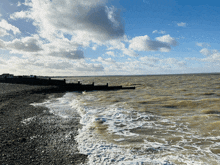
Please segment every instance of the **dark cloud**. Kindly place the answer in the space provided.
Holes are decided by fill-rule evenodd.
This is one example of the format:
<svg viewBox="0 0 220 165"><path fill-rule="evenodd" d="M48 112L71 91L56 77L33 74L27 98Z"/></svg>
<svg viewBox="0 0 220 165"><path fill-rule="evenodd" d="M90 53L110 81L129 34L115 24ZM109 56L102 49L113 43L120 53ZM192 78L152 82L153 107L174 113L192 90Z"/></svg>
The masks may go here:
<svg viewBox="0 0 220 165"><path fill-rule="evenodd" d="M12 50L24 52L38 52L42 50L43 50L40 46L40 44L36 38L32 37L28 37L26 38L20 39L16 39L11 42L6 42L8 43L4 42L6 43L6 48L10 50Z"/></svg>
<svg viewBox="0 0 220 165"><path fill-rule="evenodd" d="M84 54L83 51L79 50L70 50L70 51L63 49L58 50L60 51L55 51L48 54L51 56L62 57L70 59L82 59L84 58Z"/></svg>
<svg viewBox="0 0 220 165"><path fill-rule="evenodd" d="M92 64L84 63L80 63L76 65L75 68L77 71L82 71L93 72L97 72L104 71L104 67L102 65L98 64Z"/></svg>

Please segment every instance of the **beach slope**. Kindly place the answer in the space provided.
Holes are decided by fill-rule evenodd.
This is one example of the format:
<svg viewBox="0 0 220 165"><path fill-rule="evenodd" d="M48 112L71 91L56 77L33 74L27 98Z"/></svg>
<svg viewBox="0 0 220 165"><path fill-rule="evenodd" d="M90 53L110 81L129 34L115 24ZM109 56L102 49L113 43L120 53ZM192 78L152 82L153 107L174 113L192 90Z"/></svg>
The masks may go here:
<svg viewBox="0 0 220 165"><path fill-rule="evenodd" d="M64 95L66 91L61 91L55 86L34 86L18 84L14 84L0 83L0 156L0 164L76 164L85 163L87 156L79 153L78 154L77 145L74 138L78 133L78 128L80 127L79 120L73 119L66 122L66 126L57 124L63 119L50 113L46 107L40 107L29 105L32 103L40 103L49 98L56 98ZM68 140L63 140L59 138L69 132L72 132L68 136Z"/></svg>

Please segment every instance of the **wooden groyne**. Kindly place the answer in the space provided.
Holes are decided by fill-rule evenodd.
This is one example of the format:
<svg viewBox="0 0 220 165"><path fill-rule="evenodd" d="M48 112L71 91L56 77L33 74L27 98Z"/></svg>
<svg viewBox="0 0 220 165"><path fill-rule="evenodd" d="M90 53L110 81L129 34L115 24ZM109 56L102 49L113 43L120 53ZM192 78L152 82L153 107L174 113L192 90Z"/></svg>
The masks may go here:
<svg viewBox="0 0 220 165"><path fill-rule="evenodd" d="M109 86L108 83L105 85L94 85L94 83L90 84L81 84L78 80L78 83L66 83L65 79L63 80L53 80L49 78L48 79L38 78L36 76L34 77L26 77L19 76L11 78L3 77L5 78L0 78L0 83L8 83L19 84L38 85L52 85L57 86L60 90L69 91L84 91L103 90L116 90L131 89L135 89L135 87L131 87L113 86Z"/></svg>
<svg viewBox="0 0 220 165"><path fill-rule="evenodd" d="M86 84L85 86L85 84L77 83L68 83L70 84L66 84L65 87L70 90L75 91L85 91L100 90L114 90L129 89L135 89L135 87L130 87L114 86L108 86L108 84L104 85L94 85L94 83L90 84Z"/></svg>

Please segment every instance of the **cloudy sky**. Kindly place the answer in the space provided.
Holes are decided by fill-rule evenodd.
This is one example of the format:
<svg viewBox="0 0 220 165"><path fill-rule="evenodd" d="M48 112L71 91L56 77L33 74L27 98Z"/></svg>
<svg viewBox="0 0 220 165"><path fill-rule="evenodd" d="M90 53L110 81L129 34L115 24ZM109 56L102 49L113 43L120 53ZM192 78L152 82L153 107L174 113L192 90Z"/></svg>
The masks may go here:
<svg viewBox="0 0 220 165"><path fill-rule="evenodd" d="M64 76L89 75L127 75L193 73L201 73L220 72L220 35L219 31L220 23L220 3L214 0L131 0L0 0L0 74L5 73L10 73L18 75L32 74L37 75Z"/></svg>

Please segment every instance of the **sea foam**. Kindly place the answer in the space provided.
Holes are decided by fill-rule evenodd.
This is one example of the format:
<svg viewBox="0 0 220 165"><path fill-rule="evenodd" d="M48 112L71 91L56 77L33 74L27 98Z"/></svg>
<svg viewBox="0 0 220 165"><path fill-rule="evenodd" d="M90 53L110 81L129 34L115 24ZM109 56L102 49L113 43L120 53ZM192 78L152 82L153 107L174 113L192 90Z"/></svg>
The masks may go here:
<svg viewBox="0 0 220 165"><path fill-rule="evenodd" d="M49 107L51 113L52 113L66 119L71 118L75 118L77 112L80 116L80 123L83 127L78 130L79 135L75 138L78 144L78 148L79 152L88 155L88 165L107 164L131 165L136 164L149 164L153 165L156 164L167 165L179 163L179 162L187 164L207 164L202 161L205 154L206 155L213 155L209 148L219 148L219 144L213 144L207 148L202 148L193 140L202 141L206 139L219 140L219 137L203 137L193 134L188 126L175 121L172 121L164 117L124 108L122 104L114 104L103 106L87 106L85 101L97 101L98 99L91 93L86 93L82 94L76 93L67 93L61 98L55 99L51 99L43 103L37 104L37 105ZM216 162L219 158L218 156L214 155L210 161ZM192 147L190 153L187 153L188 151L187 147ZM180 139L176 142L171 140ZM63 138L68 138L68 133L67 136Z"/></svg>

